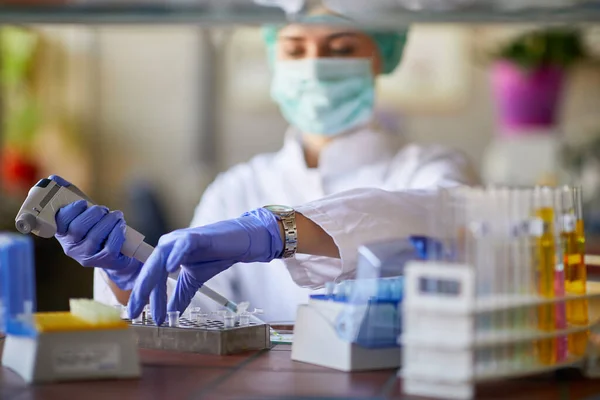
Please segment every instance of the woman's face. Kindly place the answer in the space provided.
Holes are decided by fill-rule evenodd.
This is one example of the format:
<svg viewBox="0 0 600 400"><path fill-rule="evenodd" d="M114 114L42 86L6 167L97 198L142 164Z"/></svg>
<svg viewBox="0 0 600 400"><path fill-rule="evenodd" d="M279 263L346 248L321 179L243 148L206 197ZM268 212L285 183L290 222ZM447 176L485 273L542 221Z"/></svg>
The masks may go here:
<svg viewBox="0 0 600 400"><path fill-rule="evenodd" d="M367 58L372 60L372 68L374 77L381 72L381 59L375 42L367 35L357 30L343 27L291 24L279 30L276 52L277 61L296 60L314 58Z"/></svg>

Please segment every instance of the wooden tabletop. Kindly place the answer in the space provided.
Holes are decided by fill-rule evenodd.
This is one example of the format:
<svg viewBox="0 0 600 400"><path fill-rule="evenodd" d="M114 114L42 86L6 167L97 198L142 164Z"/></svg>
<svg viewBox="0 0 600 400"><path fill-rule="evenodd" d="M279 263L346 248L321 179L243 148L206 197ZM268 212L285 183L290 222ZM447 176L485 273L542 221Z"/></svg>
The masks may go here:
<svg viewBox="0 0 600 400"><path fill-rule="evenodd" d="M286 399L290 400L315 399L413 399L401 394L401 381L396 379L396 370L358 373L344 373L321 367L290 361L290 346L279 345L270 350L231 356L220 356L145 350L140 350L143 372L141 379L92 381L27 386L14 372L0 367L0 400L67 400L74 399L95 400L214 399ZM478 386L478 399L542 399L546 400L581 399L593 399L600 395L600 380L595 381L584 379L575 369L531 378L506 381Z"/></svg>

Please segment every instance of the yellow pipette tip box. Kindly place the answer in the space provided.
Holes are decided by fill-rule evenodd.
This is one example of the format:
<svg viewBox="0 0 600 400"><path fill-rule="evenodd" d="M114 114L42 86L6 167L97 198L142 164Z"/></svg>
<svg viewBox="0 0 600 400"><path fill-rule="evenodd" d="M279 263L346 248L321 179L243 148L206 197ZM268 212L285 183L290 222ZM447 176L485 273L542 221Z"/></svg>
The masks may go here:
<svg viewBox="0 0 600 400"><path fill-rule="evenodd" d="M34 321L37 331L41 333L54 332L87 331L98 330L128 329L128 324L124 321L105 321L93 323L74 315L70 312L43 312L43 313L34 313Z"/></svg>

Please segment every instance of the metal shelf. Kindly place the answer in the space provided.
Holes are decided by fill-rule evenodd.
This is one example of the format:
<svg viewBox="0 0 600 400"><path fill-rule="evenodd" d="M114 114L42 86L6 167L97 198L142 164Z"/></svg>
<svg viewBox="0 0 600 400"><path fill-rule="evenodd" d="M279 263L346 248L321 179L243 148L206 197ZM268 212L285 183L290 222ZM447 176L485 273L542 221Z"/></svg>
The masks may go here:
<svg viewBox="0 0 600 400"><path fill-rule="evenodd" d="M281 23L287 21L286 15L282 10L272 7L250 6L238 6L227 9L207 6L181 5L125 5L119 6L80 5L38 6L10 6L0 5L0 23L11 24L49 23L54 24L203 24L212 25Z"/></svg>
<svg viewBox="0 0 600 400"><path fill-rule="evenodd" d="M22 6L0 5L0 23L28 24L33 23L93 24L194 24L217 25L280 23L290 21L281 9L250 4L227 7L217 7L213 5L171 4L160 3L155 5L133 4L110 6L104 5L82 4ZM542 23L588 23L600 21L600 5L586 4L580 6L556 9L532 9L513 11L499 11L481 7L443 12L421 11L416 12L404 10L399 7L352 16L356 20L358 25L383 28L400 28L415 23Z"/></svg>

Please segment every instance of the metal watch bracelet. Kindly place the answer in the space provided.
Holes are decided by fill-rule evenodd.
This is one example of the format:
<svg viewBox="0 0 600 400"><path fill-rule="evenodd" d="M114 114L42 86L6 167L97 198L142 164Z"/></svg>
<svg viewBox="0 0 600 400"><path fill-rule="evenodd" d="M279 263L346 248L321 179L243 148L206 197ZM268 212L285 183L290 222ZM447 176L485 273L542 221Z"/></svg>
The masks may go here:
<svg viewBox="0 0 600 400"><path fill-rule="evenodd" d="M296 224L295 211L293 211L287 215L280 215L279 217L282 222L284 230L284 249L282 254L282 258L290 258L294 256L297 250L297 228Z"/></svg>

